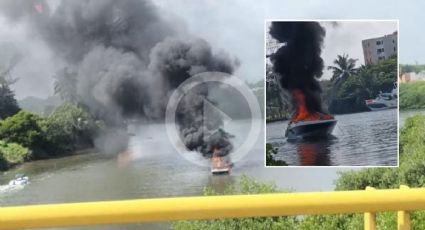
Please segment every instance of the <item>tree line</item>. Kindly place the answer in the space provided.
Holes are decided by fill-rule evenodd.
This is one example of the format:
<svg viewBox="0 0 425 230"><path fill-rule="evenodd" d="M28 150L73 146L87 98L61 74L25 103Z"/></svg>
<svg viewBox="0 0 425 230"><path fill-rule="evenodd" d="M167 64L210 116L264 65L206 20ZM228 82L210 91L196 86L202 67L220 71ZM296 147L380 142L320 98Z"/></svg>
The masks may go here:
<svg viewBox="0 0 425 230"><path fill-rule="evenodd" d="M65 88L64 80L69 81L66 77L56 81L57 86L55 92L61 95L63 100L62 104L56 108L48 116L43 117L33 113L21 110L15 98L14 92L11 89L11 85L15 83L17 79L12 78L10 73L13 65L0 72L0 170L6 170L13 166L29 160L34 160L55 157L68 154L74 151L85 148L93 147L94 143L94 138L104 127L103 121L95 119L90 113L67 97L69 88Z"/></svg>
<svg viewBox="0 0 425 230"><path fill-rule="evenodd" d="M332 65L326 68L332 72L332 77L328 80L324 80L320 81L322 89L322 98L324 110L332 114L342 114L369 111L364 100L375 98L380 92L390 92L394 87L394 85L397 81L397 57L393 56L376 64L365 65L357 66L357 59L350 58L347 54L337 56ZM282 91L275 80L270 80L267 84L266 94L267 112L271 112L267 114L268 120L282 118L287 119L291 117L290 108L289 95L282 96ZM278 78L269 67L267 73L267 78L274 79Z"/></svg>

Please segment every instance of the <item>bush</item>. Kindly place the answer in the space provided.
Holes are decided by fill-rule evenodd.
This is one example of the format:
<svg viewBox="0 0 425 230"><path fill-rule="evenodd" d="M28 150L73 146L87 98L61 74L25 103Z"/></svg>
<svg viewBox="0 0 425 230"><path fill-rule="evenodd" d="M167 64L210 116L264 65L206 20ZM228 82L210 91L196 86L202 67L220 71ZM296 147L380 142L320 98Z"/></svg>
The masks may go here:
<svg viewBox="0 0 425 230"><path fill-rule="evenodd" d="M425 108L425 82L413 82L411 83L402 83L401 82L399 92L400 90L400 108L401 110L410 109L420 109Z"/></svg>
<svg viewBox="0 0 425 230"><path fill-rule="evenodd" d="M93 136L95 136L99 129L103 127L102 123L95 121L91 115L79 107L69 103L65 103L55 109L44 122L45 132L45 137L49 143L50 147L50 151L57 153L60 152L68 152L80 148L93 146Z"/></svg>
<svg viewBox="0 0 425 230"><path fill-rule="evenodd" d="M0 122L0 139L5 141L9 143L17 143L23 146L34 150L35 157L42 150L45 145L45 140L43 136L43 131L40 123L42 119L37 115L23 111L20 111L19 113Z"/></svg>
<svg viewBox="0 0 425 230"><path fill-rule="evenodd" d="M198 229L209 230L246 229L256 229L261 230L276 229L295 229L297 221L296 217L255 217L257 218L226 219L191 221L181 221L173 223L173 229L182 230ZM226 190L222 193L219 193L208 187L204 189L204 195L209 196L219 195L240 194L274 193L279 191L273 183L262 183L243 175L236 185L228 186Z"/></svg>
<svg viewBox="0 0 425 230"><path fill-rule="evenodd" d="M275 157L277 153L277 149L273 148L273 147L271 144L267 143L266 146L266 165L269 166L286 166L288 165L285 161L281 160L276 160Z"/></svg>
<svg viewBox="0 0 425 230"><path fill-rule="evenodd" d="M29 158L30 153L28 149L18 144L14 143L7 143L4 141L0 141L0 170L5 170L9 168L9 167L23 162L27 159Z"/></svg>

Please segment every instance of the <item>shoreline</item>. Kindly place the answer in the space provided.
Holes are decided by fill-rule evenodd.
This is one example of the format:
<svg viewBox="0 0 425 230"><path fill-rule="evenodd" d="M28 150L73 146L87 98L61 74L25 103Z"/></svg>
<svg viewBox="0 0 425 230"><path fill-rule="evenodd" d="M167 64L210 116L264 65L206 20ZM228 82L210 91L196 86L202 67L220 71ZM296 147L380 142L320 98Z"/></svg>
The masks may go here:
<svg viewBox="0 0 425 230"><path fill-rule="evenodd" d="M41 161L45 161L57 159L74 156L83 155L89 154L93 152L99 151L98 149L94 147L89 147L91 148L86 148L73 151L59 155L53 156L47 158L31 160L26 160L20 163L16 163L11 165L7 169L3 170L0 170L0 173L4 173L26 164L29 163Z"/></svg>

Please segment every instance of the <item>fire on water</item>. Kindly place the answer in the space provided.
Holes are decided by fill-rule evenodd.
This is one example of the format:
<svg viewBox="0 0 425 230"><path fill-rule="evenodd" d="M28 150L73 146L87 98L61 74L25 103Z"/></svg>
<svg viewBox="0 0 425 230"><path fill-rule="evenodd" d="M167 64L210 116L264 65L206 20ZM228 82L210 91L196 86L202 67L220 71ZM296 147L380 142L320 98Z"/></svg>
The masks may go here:
<svg viewBox="0 0 425 230"><path fill-rule="evenodd" d="M306 106L305 97L301 90L293 90L292 92L294 101L296 106L296 113L293 117L288 125L285 135L288 139L311 138L321 138L326 137L331 134L337 122L332 115L319 112L310 112Z"/></svg>
<svg viewBox="0 0 425 230"><path fill-rule="evenodd" d="M214 174L228 174L230 173L232 164L224 157L220 156L220 151L218 148L214 148L213 153L213 155L211 159L211 173Z"/></svg>
<svg viewBox="0 0 425 230"><path fill-rule="evenodd" d="M307 121L324 120L331 120L335 118L332 115L318 112L309 112L306 105L305 101L305 97L301 90L296 89L292 91L292 94L295 101L296 107L296 113L294 117L292 118L291 122Z"/></svg>

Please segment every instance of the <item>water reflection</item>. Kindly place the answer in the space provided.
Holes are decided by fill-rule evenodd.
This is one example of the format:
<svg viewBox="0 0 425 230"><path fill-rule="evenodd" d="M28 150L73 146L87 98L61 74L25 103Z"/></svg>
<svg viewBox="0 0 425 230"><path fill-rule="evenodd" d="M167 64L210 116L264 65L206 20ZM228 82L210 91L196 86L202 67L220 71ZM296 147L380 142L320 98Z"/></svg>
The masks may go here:
<svg viewBox="0 0 425 230"><path fill-rule="evenodd" d="M329 147L331 143L330 140L325 139L323 140L319 140L301 141L297 143L297 151L301 166L326 166L331 165L330 156L331 151Z"/></svg>
<svg viewBox="0 0 425 230"><path fill-rule="evenodd" d="M287 121L283 121L268 123L266 128L267 136L267 143L278 149L276 156L277 159L285 161L289 165L299 166L302 165L322 165L345 166L397 166L397 109L392 110L388 110L341 115L336 116L338 122L332 134L338 138L324 141L306 141L294 143L288 142L284 135L284 131L287 126Z"/></svg>

